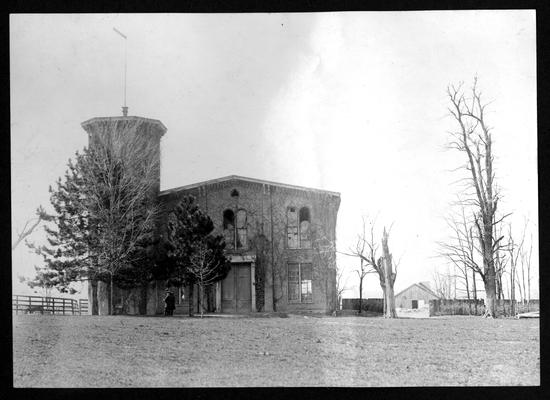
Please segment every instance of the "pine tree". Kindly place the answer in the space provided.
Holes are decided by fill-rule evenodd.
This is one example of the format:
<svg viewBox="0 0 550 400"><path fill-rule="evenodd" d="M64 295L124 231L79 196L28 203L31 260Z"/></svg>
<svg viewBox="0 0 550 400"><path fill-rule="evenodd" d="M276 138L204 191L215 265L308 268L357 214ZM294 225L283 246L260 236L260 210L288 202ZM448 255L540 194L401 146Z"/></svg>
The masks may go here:
<svg viewBox="0 0 550 400"><path fill-rule="evenodd" d="M168 240L166 244L167 252L167 267L168 283L177 286L189 285L191 289L195 283L199 286L199 298L200 300L206 286L225 278L230 270L230 264L224 255L225 243L222 235L213 235L214 225L210 217L201 211L192 196L186 196L182 200L168 216ZM192 314L192 293L190 293L189 300L190 314Z"/></svg>
<svg viewBox="0 0 550 400"><path fill-rule="evenodd" d="M154 188L157 183L158 157L151 156L153 150L147 147L147 141L133 131L117 132L113 130L110 135L97 136L91 147L76 155L75 160L70 160L64 179L58 179L56 189L50 188L54 227L45 226L48 245L34 248L44 257L45 266L37 276L38 282L56 287L62 291L67 291L71 282L85 279L98 280L110 284L110 315L113 311L113 290L115 285L122 287L134 287L152 279L156 221L159 209L154 193Z"/></svg>

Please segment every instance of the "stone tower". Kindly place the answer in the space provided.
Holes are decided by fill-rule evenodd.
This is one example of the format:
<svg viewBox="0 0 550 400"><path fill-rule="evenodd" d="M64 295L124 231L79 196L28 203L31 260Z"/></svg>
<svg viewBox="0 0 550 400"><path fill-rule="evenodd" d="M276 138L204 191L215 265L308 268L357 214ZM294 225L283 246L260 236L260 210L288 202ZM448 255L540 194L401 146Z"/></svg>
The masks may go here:
<svg viewBox="0 0 550 400"><path fill-rule="evenodd" d="M81 125L88 135L90 149L100 141L114 147L132 142L132 146L127 146L125 150L136 152L136 157L147 157L155 160L153 173L154 181L151 191L151 197L156 201L160 188L160 140L167 130L161 121L135 116L123 116L114 117L97 117L85 121ZM100 282L92 282L88 281L89 314L107 315L109 308L109 297L107 284Z"/></svg>

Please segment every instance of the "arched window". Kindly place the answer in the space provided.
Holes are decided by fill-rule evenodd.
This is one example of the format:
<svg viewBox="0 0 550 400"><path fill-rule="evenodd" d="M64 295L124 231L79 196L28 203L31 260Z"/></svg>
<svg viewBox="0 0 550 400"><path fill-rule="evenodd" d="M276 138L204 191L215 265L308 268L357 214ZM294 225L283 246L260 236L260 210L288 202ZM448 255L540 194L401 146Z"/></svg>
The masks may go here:
<svg viewBox="0 0 550 400"><path fill-rule="evenodd" d="M235 239L235 229L234 214L232 210L226 209L223 213L223 233L226 245L226 248L230 249L234 249Z"/></svg>
<svg viewBox="0 0 550 400"><path fill-rule="evenodd" d="M311 248L311 231L310 227L311 221L309 208L305 207L301 207L299 214L299 221L300 243L300 248Z"/></svg>
<svg viewBox="0 0 550 400"><path fill-rule="evenodd" d="M298 214L296 208L291 206L287 210L287 244L288 248L298 248Z"/></svg>
<svg viewBox="0 0 550 400"><path fill-rule="evenodd" d="M237 212L236 220L237 236L237 248L247 248L247 214L245 210L239 209Z"/></svg>

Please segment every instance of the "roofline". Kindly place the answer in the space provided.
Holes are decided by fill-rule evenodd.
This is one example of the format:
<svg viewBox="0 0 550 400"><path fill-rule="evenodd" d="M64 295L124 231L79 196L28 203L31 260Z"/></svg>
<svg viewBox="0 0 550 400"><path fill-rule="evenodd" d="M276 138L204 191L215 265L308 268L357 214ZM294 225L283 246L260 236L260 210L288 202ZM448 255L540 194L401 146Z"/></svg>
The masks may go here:
<svg viewBox="0 0 550 400"><path fill-rule="evenodd" d="M87 120L81 123L81 125L83 128L88 125L95 122L103 122L123 120L139 120L150 123L155 124L161 129L163 135L167 132L167 128L160 120L147 118L138 116L117 116L113 117L95 117Z"/></svg>
<svg viewBox="0 0 550 400"><path fill-rule="evenodd" d="M442 298L434 292L432 290L421 284L421 282L417 282L412 284L395 295L395 297L397 297L409 289L416 285L417 286L423 290L426 291L432 295L437 297L438 298Z"/></svg>
<svg viewBox="0 0 550 400"><path fill-rule="evenodd" d="M340 193L336 192L302 186L286 184L270 181L252 178L245 177L236 175L230 175L225 177L199 182L174 188L161 191L158 196L162 196L178 192L183 190L187 190L199 187L199 186L208 185L219 183L231 180L240 180L260 184L264 184L298 190L329 194L335 196L340 197Z"/></svg>

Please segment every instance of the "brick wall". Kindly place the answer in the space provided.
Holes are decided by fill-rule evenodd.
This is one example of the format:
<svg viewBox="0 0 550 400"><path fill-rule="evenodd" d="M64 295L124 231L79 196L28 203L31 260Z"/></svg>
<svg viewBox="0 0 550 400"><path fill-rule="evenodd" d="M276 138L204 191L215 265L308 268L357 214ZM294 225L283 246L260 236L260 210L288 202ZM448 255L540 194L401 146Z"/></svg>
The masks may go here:
<svg viewBox="0 0 550 400"><path fill-rule="evenodd" d="M223 212L227 209L233 210L244 209L247 213L247 246L239 249L227 250L228 254L251 255L256 257L255 269L256 281L255 289L257 310L262 311L298 311L309 310L323 312L331 312L336 306L335 269L335 251L325 251L325 247L317 246L321 239L334 242L335 238L336 218L339 205L339 197L322 193L245 181L239 179L219 182L166 194L160 197L168 213L186 195L193 195L203 211L207 213L215 224L215 234L223 234ZM310 210L310 215L313 244L311 248L289 249L286 242L286 211L289 206L300 208L306 205ZM287 266L289 262L311 263L313 267L312 302L300 304L288 302ZM238 191L238 196L231 195L234 190Z"/></svg>

